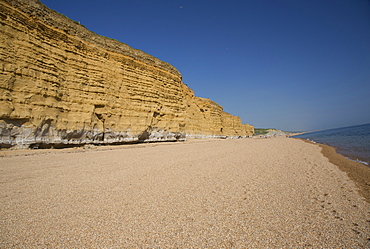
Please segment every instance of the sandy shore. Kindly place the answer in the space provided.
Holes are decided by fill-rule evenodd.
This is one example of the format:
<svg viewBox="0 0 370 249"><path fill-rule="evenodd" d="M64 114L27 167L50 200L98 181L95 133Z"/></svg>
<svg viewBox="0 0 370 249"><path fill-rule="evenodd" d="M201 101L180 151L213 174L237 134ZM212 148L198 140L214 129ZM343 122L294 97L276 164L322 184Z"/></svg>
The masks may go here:
<svg viewBox="0 0 370 249"><path fill-rule="evenodd" d="M197 140L181 143L144 144L90 149L43 150L33 151L0 151L0 248L311 248L370 248L370 205L358 191L361 187L322 154L320 146L291 138L212 140Z"/></svg>

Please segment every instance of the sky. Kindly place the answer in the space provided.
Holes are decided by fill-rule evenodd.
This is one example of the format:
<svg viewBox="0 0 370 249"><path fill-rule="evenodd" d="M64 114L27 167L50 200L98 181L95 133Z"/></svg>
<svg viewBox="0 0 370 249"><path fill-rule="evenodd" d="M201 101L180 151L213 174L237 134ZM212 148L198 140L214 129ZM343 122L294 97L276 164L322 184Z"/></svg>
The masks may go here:
<svg viewBox="0 0 370 249"><path fill-rule="evenodd" d="M224 111L241 117L242 121L253 125L257 128L275 128L287 131L312 131L370 123L370 0L189 0L40 0L47 6L80 23L93 32L120 41L169 63L178 69L182 75L184 83L194 90L196 96L209 98L224 107Z"/></svg>

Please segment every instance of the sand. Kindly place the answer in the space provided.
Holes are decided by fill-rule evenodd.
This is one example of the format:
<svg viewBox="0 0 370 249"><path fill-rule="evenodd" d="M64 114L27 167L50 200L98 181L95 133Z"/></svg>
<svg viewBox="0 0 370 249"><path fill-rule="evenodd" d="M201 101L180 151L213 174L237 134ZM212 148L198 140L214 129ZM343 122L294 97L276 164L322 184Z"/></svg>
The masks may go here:
<svg viewBox="0 0 370 249"><path fill-rule="evenodd" d="M0 248L311 248L370 248L370 205L359 192L359 185L321 153L321 146L290 138L210 140L195 140L186 142L146 144L79 149L22 151L0 151L0 237Z"/></svg>

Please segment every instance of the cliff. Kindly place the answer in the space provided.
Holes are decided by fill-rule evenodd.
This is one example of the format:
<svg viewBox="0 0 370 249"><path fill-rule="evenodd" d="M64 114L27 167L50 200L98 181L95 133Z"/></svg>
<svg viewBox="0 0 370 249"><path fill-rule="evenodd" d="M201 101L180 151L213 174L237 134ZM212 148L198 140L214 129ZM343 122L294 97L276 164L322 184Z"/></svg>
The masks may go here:
<svg viewBox="0 0 370 249"><path fill-rule="evenodd" d="M145 53L115 40L100 36L88 30L83 26L54 11L49 9L37 0L0 0L0 148L17 147L21 148L36 147L61 147L90 143L101 144L149 141L171 141L185 139L189 137L240 137L253 135L253 126L242 124L240 118L224 112L221 106L210 100L194 96L194 92L183 83L181 74L171 65Z"/></svg>

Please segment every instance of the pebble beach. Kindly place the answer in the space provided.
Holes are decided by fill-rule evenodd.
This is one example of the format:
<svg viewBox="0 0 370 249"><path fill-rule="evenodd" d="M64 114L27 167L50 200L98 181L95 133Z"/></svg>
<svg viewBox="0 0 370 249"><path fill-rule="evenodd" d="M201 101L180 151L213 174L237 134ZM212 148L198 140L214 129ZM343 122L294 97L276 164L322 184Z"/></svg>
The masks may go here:
<svg viewBox="0 0 370 249"><path fill-rule="evenodd" d="M257 138L217 140L192 140L184 142L158 143L52 150L0 151L0 248L7 248L370 248L370 204L365 185L370 184L369 168L358 166L365 172L362 183L329 160L330 155L321 153L323 147L292 138L278 137L269 139Z"/></svg>

